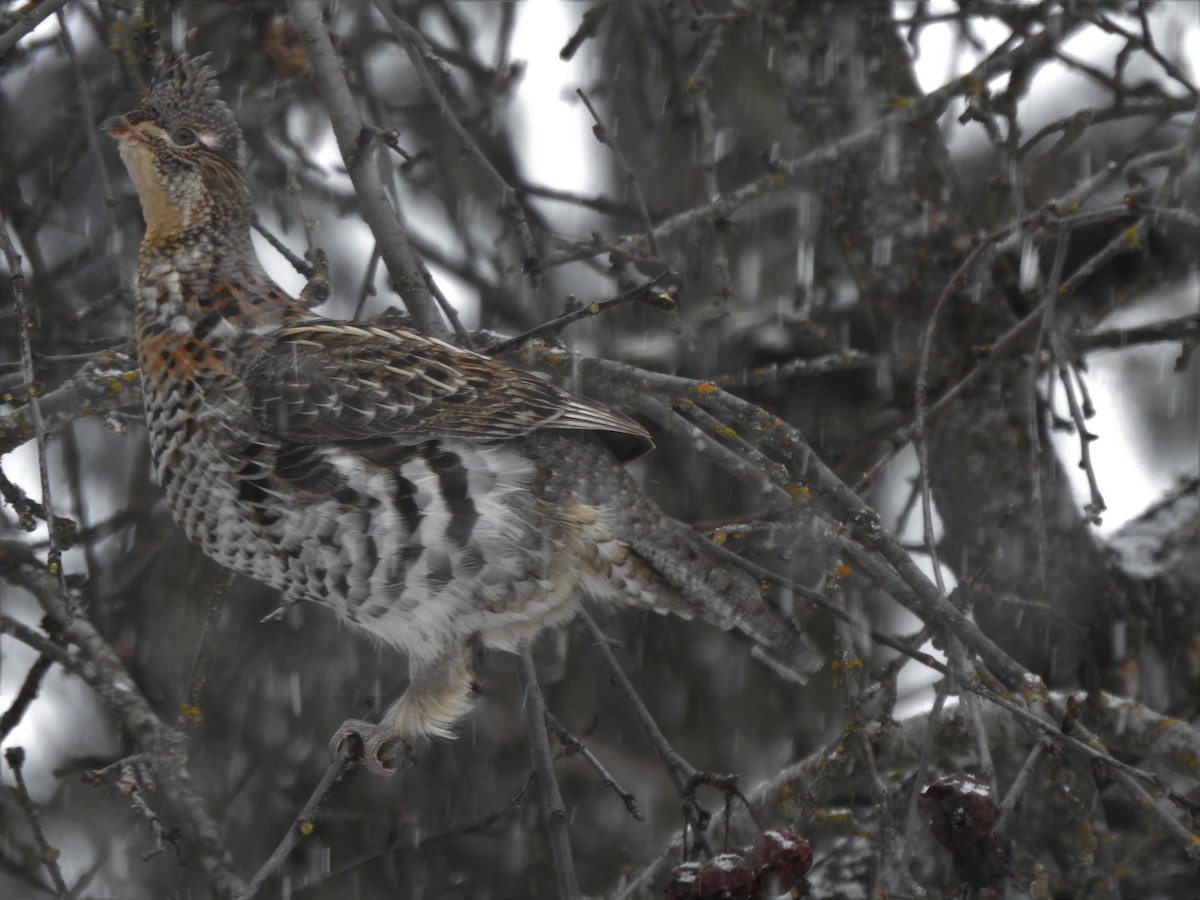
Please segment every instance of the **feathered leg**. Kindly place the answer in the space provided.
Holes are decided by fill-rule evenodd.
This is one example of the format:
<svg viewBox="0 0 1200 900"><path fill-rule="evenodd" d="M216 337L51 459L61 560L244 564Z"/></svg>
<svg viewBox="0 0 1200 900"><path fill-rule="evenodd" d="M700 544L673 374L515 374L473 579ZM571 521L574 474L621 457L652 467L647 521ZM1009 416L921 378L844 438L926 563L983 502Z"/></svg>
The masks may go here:
<svg viewBox="0 0 1200 900"><path fill-rule="evenodd" d="M472 648L455 646L433 661L422 665L410 662L410 683L404 693L388 710L378 724L356 719L347 720L334 735L331 744L336 753L352 735L363 742L363 767L377 774L389 774L395 771L397 751L401 750L410 762L416 762L415 739L422 737L452 737L454 724L470 710L475 692L475 681L472 665Z"/></svg>

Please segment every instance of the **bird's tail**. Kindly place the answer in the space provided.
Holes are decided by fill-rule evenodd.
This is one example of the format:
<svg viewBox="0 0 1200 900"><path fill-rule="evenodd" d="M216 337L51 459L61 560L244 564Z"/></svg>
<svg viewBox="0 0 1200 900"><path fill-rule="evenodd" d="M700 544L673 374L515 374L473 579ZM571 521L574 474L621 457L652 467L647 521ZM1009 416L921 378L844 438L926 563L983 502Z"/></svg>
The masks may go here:
<svg viewBox="0 0 1200 900"><path fill-rule="evenodd" d="M793 619L768 603L755 584L732 573L721 564L703 536L667 516L646 497L621 466L603 448L575 438L552 436L537 439L534 450L544 475L537 492L554 503L598 510L584 515L589 536L584 552L598 554L594 570L604 580L587 591L598 599L631 602L690 618L698 618L724 630L737 630L755 643L754 655L784 676L801 683L822 666L822 657Z"/></svg>

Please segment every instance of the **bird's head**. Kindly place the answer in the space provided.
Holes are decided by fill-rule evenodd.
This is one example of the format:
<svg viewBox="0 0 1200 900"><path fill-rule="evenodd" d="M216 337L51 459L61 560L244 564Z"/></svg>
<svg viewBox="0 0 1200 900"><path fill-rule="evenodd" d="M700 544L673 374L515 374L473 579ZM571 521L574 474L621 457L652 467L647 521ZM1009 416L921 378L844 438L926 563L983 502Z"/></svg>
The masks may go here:
<svg viewBox="0 0 1200 900"><path fill-rule="evenodd" d="M181 55L170 64L145 98L129 113L106 120L100 128L119 141L119 151L139 194L147 226L147 244L168 241L198 229L227 229L248 226L251 214L250 201L242 174L245 150L241 132L229 107L221 100L215 76L202 57L193 60Z"/></svg>

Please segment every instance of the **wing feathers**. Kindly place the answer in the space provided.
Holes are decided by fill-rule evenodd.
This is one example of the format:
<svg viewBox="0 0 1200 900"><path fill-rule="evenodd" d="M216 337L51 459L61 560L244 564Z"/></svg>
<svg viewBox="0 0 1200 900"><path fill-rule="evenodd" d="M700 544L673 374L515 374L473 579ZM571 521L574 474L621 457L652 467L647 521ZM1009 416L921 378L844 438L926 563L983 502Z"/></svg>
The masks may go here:
<svg viewBox="0 0 1200 900"><path fill-rule="evenodd" d="M263 351L242 362L242 376L250 391L256 416L262 427L286 439L303 443L404 436L497 439L514 438L541 429L592 430L622 434L635 439L625 455L635 457L654 448L647 431L637 422L605 405L571 394L525 371L429 337L402 330L329 320L314 320L284 327L271 336Z"/></svg>

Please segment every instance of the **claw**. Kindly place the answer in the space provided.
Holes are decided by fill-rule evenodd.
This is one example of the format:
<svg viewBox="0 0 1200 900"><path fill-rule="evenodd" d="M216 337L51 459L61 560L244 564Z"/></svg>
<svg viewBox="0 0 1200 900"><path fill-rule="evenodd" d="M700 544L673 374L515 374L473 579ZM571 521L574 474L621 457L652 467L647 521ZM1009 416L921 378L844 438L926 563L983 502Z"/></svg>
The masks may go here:
<svg viewBox="0 0 1200 900"><path fill-rule="evenodd" d="M363 720L350 719L342 724L332 738L330 744L332 752L339 755L345 754L368 771L378 775L392 775L402 767L397 763L406 759L409 765L416 765L417 755L411 742L403 736L397 735L384 725L371 723Z"/></svg>

